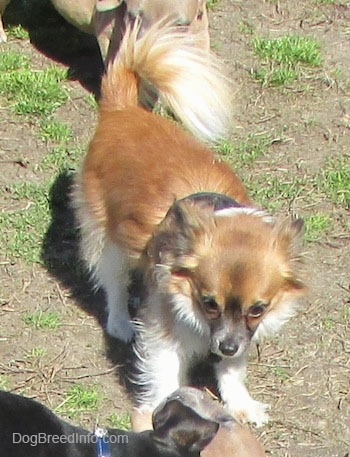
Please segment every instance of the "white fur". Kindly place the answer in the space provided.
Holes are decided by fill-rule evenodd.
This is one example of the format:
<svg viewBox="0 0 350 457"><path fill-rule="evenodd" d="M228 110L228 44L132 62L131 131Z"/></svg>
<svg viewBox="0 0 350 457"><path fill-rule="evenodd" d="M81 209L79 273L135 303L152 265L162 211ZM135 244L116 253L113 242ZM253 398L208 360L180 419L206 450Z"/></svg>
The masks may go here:
<svg viewBox="0 0 350 457"><path fill-rule="evenodd" d="M268 337L278 332L282 327L290 318L294 316L298 307L298 302L296 301L287 300L279 304L277 309L267 313L263 318L258 327L254 335L253 340L257 342L266 337Z"/></svg>
<svg viewBox="0 0 350 457"><path fill-rule="evenodd" d="M208 326L201 328L200 322L194 324L193 315L188 319L175 320L171 335L164 335L164 330L162 326L161 307L162 294L156 294L149 299L144 312L144 319L136 324L136 339L134 350L137 357L136 367L139 372L135 379L135 384L141 387L137 396L138 406L142 411L151 410L161 402L165 397L169 395L180 386L187 383L187 372L194 357L202 358L207 354L209 346L209 339ZM177 296L177 304L186 303L187 297Z"/></svg>
<svg viewBox="0 0 350 457"><path fill-rule="evenodd" d="M106 237L104 228L94 218L90 216L90 211L85 202L81 180L81 176L79 174L72 196L72 204L74 208L77 219L79 231L80 231L80 248L82 259L85 261L90 273L95 277L96 268L102 253ZM100 278L96 278L97 282Z"/></svg>
<svg viewBox="0 0 350 457"><path fill-rule="evenodd" d="M236 418L244 422L248 421L254 423L259 427L268 422L268 417L267 410L269 409L269 405L261 403L252 399L247 389L244 384L246 369L246 364L244 358L239 361L227 359L224 359L215 366L216 375L218 380L218 384L220 395L230 413Z"/></svg>
<svg viewBox="0 0 350 457"><path fill-rule="evenodd" d="M271 224L275 222L275 219L269 215L264 211L256 209L257 208L247 207L228 207L230 208L226 208L215 211L215 216L220 217L231 217L242 214L250 215L258 217L261 217L264 221L265 222Z"/></svg>
<svg viewBox="0 0 350 457"><path fill-rule="evenodd" d="M96 274L106 293L107 299L108 316L106 329L109 334L114 337L126 342L130 341L134 334L128 309L128 294L129 276L128 259L127 254L123 252L120 248L111 242L107 242L103 250L96 269Z"/></svg>
<svg viewBox="0 0 350 457"><path fill-rule="evenodd" d="M175 295L171 298L173 309L176 315L175 317L177 321L187 325L193 329L196 333L203 334L207 335L209 337L210 330L207 321L201 313L194 309L191 298L187 296L180 294Z"/></svg>

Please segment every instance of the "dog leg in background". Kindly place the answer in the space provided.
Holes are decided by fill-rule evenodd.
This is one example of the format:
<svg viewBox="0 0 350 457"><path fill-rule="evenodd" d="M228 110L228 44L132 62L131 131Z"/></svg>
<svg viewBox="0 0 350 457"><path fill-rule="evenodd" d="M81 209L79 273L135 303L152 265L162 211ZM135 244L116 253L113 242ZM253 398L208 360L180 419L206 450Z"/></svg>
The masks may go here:
<svg viewBox="0 0 350 457"><path fill-rule="evenodd" d="M180 359L175 347L167 346L164 340L158 340L155 338L152 342L147 341L147 345L139 339L135 344L134 349L137 356L137 360L136 364L138 373L134 383L141 389L136 393L139 413L147 415L150 412L169 395L179 388L181 374ZM147 354L147 358L143 357L143 354ZM140 333L142 336L142 329Z"/></svg>
<svg viewBox="0 0 350 457"><path fill-rule="evenodd" d="M268 422L268 416L267 412L269 405L253 400L250 395L244 383L246 371L246 364L245 360L236 360L223 359L215 365L216 376L218 381L218 385L221 397L229 412L237 420L244 423L248 421L253 423L259 427Z"/></svg>
<svg viewBox="0 0 350 457"><path fill-rule="evenodd" d="M3 15L5 11L6 6L9 4L10 0L0 0L0 43L6 42L7 41L7 37L3 27L2 18Z"/></svg>
<svg viewBox="0 0 350 457"><path fill-rule="evenodd" d="M129 277L126 256L115 244L110 243L106 243L101 255L97 268L99 279L106 293L108 313L108 318L106 327L108 334L121 340L127 342L131 340L134 333L128 309L128 293Z"/></svg>

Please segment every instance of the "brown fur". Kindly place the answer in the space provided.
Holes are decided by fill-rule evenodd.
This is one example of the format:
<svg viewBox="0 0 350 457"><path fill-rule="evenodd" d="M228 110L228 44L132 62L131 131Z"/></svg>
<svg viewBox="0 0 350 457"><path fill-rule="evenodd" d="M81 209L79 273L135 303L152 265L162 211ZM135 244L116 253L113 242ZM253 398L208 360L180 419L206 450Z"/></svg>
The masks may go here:
<svg viewBox="0 0 350 457"><path fill-rule="evenodd" d="M100 220L104 220L109 237L116 243L123 245L132 256L140 256L156 227L163 219L173 202L195 192L210 191L225 194L244 204L250 203L246 192L238 178L227 165L222 162L209 150L180 129L176 124L137 107L131 107L121 111L110 111L103 101L101 108L99 125L85 160L83 184L90 205L100 208L96 216Z"/></svg>

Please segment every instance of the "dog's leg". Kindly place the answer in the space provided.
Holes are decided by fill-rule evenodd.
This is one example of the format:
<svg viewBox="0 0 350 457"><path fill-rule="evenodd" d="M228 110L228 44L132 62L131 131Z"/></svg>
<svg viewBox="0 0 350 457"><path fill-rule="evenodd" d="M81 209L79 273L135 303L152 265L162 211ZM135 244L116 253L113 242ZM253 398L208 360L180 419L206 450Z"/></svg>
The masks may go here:
<svg viewBox="0 0 350 457"><path fill-rule="evenodd" d="M253 400L244 384L246 369L246 363L243 359L238 361L227 359L222 359L215 367L219 390L222 399L229 411L235 418L241 422L251 422L255 424L259 427L268 422L268 416L267 412L269 405Z"/></svg>
<svg viewBox="0 0 350 457"><path fill-rule="evenodd" d="M169 343L161 339L155 338L150 341L142 328L135 345L135 351L137 358L136 362L138 374L135 383L141 390L137 392L138 410L143 413L151 411L165 398L174 391L179 388L181 374L184 370L183 363L178 354L175 347Z"/></svg>
<svg viewBox="0 0 350 457"><path fill-rule="evenodd" d="M103 249L96 271L98 277L106 293L107 299L108 316L106 329L108 334L125 342L131 341L134 333L128 309L128 295L129 271L127 259L127 255L118 247L110 242L107 242Z"/></svg>

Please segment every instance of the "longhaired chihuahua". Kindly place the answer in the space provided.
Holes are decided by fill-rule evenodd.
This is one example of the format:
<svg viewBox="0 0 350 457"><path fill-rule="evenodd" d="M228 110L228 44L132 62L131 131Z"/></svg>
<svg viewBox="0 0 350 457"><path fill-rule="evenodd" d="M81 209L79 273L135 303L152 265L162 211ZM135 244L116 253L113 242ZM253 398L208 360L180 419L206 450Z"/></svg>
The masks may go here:
<svg viewBox="0 0 350 457"><path fill-rule="evenodd" d="M96 281L106 291L108 310L107 332L125 342L132 340L136 328L134 349L138 359L138 374L135 382L140 386L138 405L141 411L151 410L164 398L185 383L188 369L195 360L215 353L215 370L220 394L230 413L240 420L263 424L267 419L267 406L252 399L244 384L247 353L251 342L276 331L292 314L305 289L301 276L299 242L303 224L299 219L276 221L253 205L244 186L232 169L205 146L171 120L156 115L141 107L140 102L151 83L158 90L161 99L193 134L208 139L222 135L231 113L230 87L216 58L193 46L192 38L165 26L155 25L141 38L137 39L137 27L128 28L118 56L103 78L98 125L85 159L75 192L75 202L81 233L81 252ZM133 269L141 271L144 282L144 294L138 316L138 325L132 324L128 310L128 287Z"/></svg>

